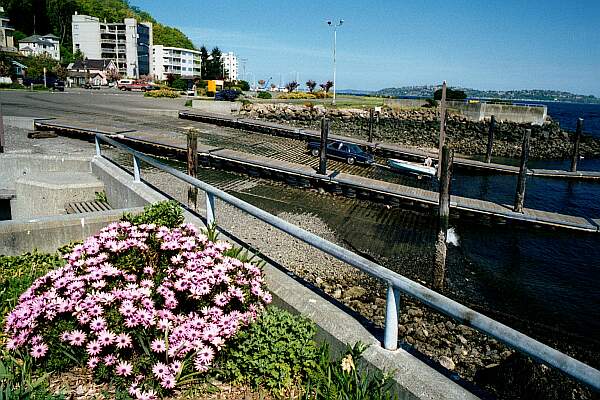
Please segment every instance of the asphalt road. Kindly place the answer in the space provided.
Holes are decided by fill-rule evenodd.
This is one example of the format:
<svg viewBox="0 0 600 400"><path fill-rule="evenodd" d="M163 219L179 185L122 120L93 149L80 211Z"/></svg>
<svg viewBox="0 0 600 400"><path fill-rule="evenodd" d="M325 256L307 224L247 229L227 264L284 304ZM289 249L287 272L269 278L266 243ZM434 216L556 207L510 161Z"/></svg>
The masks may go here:
<svg viewBox="0 0 600 400"><path fill-rule="evenodd" d="M117 116L122 119L131 119L138 122L141 114L147 114L153 110L179 110L185 108L186 98L166 99L145 98L142 92L122 92L114 89L89 90L73 88L62 92L35 92L16 90L0 90L0 99L3 115L8 116L51 118L76 118L80 116L103 119Z"/></svg>

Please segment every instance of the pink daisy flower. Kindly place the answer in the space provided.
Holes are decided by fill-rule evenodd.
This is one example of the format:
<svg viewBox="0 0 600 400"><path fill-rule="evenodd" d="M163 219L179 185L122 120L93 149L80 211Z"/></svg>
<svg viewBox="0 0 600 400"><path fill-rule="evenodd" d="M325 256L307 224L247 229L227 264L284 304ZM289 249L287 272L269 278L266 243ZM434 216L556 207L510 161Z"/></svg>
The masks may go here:
<svg viewBox="0 0 600 400"><path fill-rule="evenodd" d="M98 357L91 357L88 359L87 366L91 369L93 369L98 365L99 361Z"/></svg>
<svg viewBox="0 0 600 400"><path fill-rule="evenodd" d="M152 341L151 346L152 351L156 352L157 353L161 353L165 351L166 351L166 346L164 341L160 339L154 339L156 340Z"/></svg>
<svg viewBox="0 0 600 400"><path fill-rule="evenodd" d="M71 332L70 331L69 339L69 343L73 346L82 346L86 339L86 334L83 332L79 330L75 330Z"/></svg>
<svg viewBox="0 0 600 400"><path fill-rule="evenodd" d="M120 349L131 347L132 340L128 333L122 333L117 336L115 341L116 343L116 347Z"/></svg>
<svg viewBox="0 0 600 400"><path fill-rule="evenodd" d="M87 352L91 355L96 355L100 353L101 351L101 347L100 343L96 340L88 343L88 344L86 347Z"/></svg>
<svg viewBox="0 0 600 400"><path fill-rule="evenodd" d="M37 359L46 355L48 348L46 344L42 343L39 344L35 345L34 345L30 353L32 357Z"/></svg>
<svg viewBox="0 0 600 400"><path fill-rule="evenodd" d="M115 370L116 374L122 376L128 376L132 374L133 368L131 364L125 361L121 361L123 362L120 362L116 365Z"/></svg>
<svg viewBox="0 0 600 400"><path fill-rule="evenodd" d="M152 370L154 374L158 379L162 379L170 373L168 366L162 363L158 362L159 363L156 363L152 369Z"/></svg>

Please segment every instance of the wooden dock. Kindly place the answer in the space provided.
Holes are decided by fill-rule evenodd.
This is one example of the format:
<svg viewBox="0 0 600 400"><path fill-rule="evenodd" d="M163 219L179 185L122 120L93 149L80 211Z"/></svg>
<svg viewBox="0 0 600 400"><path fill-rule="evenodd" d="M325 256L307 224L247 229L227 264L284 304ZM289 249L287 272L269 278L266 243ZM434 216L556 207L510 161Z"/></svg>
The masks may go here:
<svg viewBox="0 0 600 400"><path fill-rule="evenodd" d="M199 122L275 135L295 138L307 141L320 141L320 131L292 127L288 125L274 123L266 121L243 118L232 115L221 115L204 113L193 111L183 111L178 114L180 118ZM437 160L438 155L437 151L427 151L404 146L386 143L369 142L364 140L338 135L329 135L330 140L341 140L354 143L364 148L370 149L374 154L389 158L399 158L411 161L423 162L427 157ZM518 175L520 167L509 165L485 162L462 157L455 157L453 163L457 167L465 169L489 173ZM600 180L600 171L580 171L574 172L562 170L534 169L528 169L528 175L549 178L554 178L578 180Z"/></svg>
<svg viewBox="0 0 600 400"><path fill-rule="evenodd" d="M432 191L331 170L324 175L317 174L315 168L310 166L264 156L237 151L214 146L198 145L199 163L203 166L240 172L250 176L281 181L294 186L306 188L321 188L333 193L388 204L392 206L400 206L422 210L436 208L438 203L438 193ZM585 232L600 232L600 219L592 219L572 216L526 208L523 213L512 212L512 207L482 200L451 195L450 209L453 217L470 218L477 222L509 222ZM162 132L123 131L106 127L99 127L103 133L135 149L160 156L174 156L180 159L185 159L186 149L183 135L176 136ZM53 130L59 134L91 140L97 131L86 126L80 128L57 121L40 121L35 123L37 130Z"/></svg>

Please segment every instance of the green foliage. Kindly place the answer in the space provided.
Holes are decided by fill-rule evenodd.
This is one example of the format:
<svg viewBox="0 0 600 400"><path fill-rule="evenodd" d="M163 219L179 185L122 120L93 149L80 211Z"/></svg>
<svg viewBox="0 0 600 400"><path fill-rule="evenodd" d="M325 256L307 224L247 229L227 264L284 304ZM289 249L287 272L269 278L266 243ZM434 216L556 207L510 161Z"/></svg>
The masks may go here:
<svg viewBox="0 0 600 400"><path fill-rule="evenodd" d="M378 370L369 371L361 355L368 347L359 342L352 347L348 346L344 356L336 360L331 360L327 346L322 346L317 367L306 382L303 400L315 400L319 399L336 400L386 400L399 399L394 389L394 381L387 375Z"/></svg>
<svg viewBox="0 0 600 400"><path fill-rule="evenodd" d="M108 201L107 196L105 191L100 191L102 192L95 192L95 199L96 201L108 203Z"/></svg>
<svg viewBox="0 0 600 400"><path fill-rule="evenodd" d="M434 108L438 106L438 102L435 99L431 98L429 98L425 99L425 100L427 104L422 107L429 108Z"/></svg>
<svg viewBox="0 0 600 400"><path fill-rule="evenodd" d="M17 82L12 82L14 83L0 83L0 89L25 89L25 87Z"/></svg>
<svg viewBox="0 0 600 400"><path fill-rule="evenodd" d="M178 47L188 49L195 49L195 47L190 39L183 33L178 29L163 25L159 23L153 24L153 36L154 44L167 46L174 47Z"/></svg>
<svg viewBox="0 0 600 400"><path fill-rule="evenodd" d="M182 90L186 90L188 86L188 84L186 80L180 78L176 78L171 84L171 87L174 89L182 91Z"/></svg>
<svg viewBox="0 0 600 400"><path fill-rule="evenodd" d="M217 94L213 91L207 91L206 94L207 97L215 97L215 94Z"/></svg>
<svg viewBox="0 0 600 400"><path fill-rule="evenodd" d="M223 64L221 58L222 53L218 47L214 47L210 54L211 60L206 52L206 50L204 47L204 52L201 51L202 66L204 69L202 76L203 79L211 80L216 79L223 79L224 75L223 68ZM206 55L206 59L204 59L205 53Z"/></svg>
<svg viewBox="0 0 600 400"><path fill-rule="evenodd" d="M50 270L64 265L64 262L58 254L53 255L34 252L25 254L18 256L0 256L0 318L4 319L7 314L16 304L19 297L33 282L37 278L43 275Z"/></svg>
<svg viewBox="0 0 600 400"><path fill-rule="evenodd" d="M465 92L461 90L457 90L449 88L447 88L446 91L446 99L449 100L464 100L468 97L467 96ZM434 99L437 100L441 100L442 94L442 89L439 89L434 92Z"/></svg>
<svg viewBox="0 0 600 400"><path fill-rule="evenodd" d="M185 106L186 107L192 107L192 100L190 99L186 101Z"/></svg>
<svg viewBox="0 0 600 400"><path fill-rule="evenodd" d="M229 381L249 384L255 387L263 387L280 394L286 389L301 382L315 369L318 351L313 338L317 330L310 321L300 316L296 316L275 307L269 307L256 322L247 329L239 332L231 342L220 354L216 364L219 378L223 378Z"/></svg>
<svg viewBox="0 0 600 400"><path fill-rule="evenodd" d="M0 400L55 400L64 399L64 395L54 395L49 392L48 387L48 373L39 376L34 376L32 372L32 361L30 356L17 354L14 356L10 354L5 350L2 350L2 354L0 354Z"/></svg>
<svg viewBox="0 0 600 400"><path fill-rule="evenodd" d="M179 93L169 89L159 89L161 90L156 90L148 91L144 93L144 97L157 98L176 98L180 97Z"/></svg>
<svg viewBox="0 0 600 400"><path fill-rule="evenodd" d="M240 80L238 81L237 82L237 86L243 91L248 91L250 90L250 86L248 82L244 80Z"/></svg>
<svg viewBox="0 0 600 400"><path fill-rule="evenodd" d="M26 74L30 78L41 78L44 74L43 70L46 68L47 74L56 74L60 64L50 56L47 54L44 54L25 58L23 63L28 66Z"/></svg>
<svg viewBox="0 0 600 400"><path fill-rule="evenodd" d="M181 225L184 221L183 210L176 201L161 201L144 207L144 212L137 215L133 215L129 213L125 213L122 218L122 221L128 221L135 225L146 224L155 224L159 226L165 226L171 228Z"/></svg>
<svg viewBox="0 0 600 400"><path fill-rule="evenodd" d="M261 99L271 99L272 97L271 93L264 91L260 91L262 92L258 92L257 97Z"/></svg>

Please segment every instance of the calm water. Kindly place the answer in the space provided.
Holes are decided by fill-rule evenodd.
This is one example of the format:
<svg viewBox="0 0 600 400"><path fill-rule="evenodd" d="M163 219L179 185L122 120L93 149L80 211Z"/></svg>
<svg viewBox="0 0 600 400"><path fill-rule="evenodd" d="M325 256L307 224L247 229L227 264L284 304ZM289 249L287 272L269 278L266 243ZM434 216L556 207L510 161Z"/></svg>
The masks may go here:
<svg viewBox="0 0 600 400"><path fill-rule="evenodd" d="M527 102L530 104L543 104L547 106L548 114L566 130L574 131L576 128L577 118L584 118L584 133L600 138L600 104L585 104L569 103L547 102Z"/></svg>

